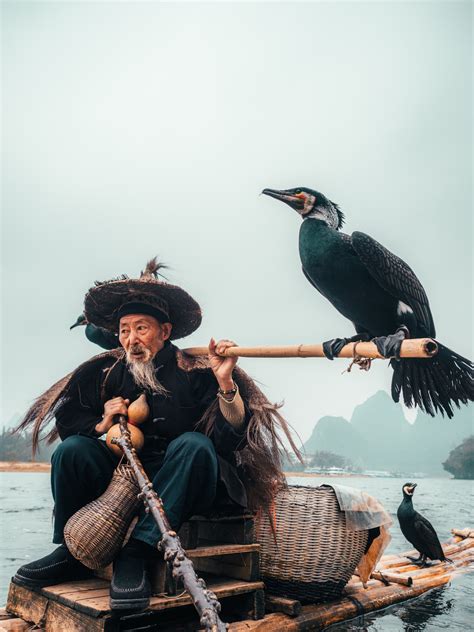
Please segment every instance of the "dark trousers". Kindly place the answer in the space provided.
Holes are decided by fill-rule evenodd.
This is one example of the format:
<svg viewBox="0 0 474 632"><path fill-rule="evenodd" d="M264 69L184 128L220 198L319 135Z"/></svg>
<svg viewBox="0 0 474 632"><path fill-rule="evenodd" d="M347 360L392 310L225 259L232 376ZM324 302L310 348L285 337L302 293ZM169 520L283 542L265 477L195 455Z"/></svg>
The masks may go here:
<svg viewBox="0 0 474 632"><path fill-rule="evenodd" d="M192 515L208 511L215 500L218 478L218 461L214 446L209 438L199 432L187 432L170 442L164 456L144 460L143 465L157 493L162 499L166 513L173 529L178 530L182 523ZM68 519L79 509L102 494L106 490L118 461L103 441L87 436L76 435L66 438L52 454L51 486L55 505L53 543L63 543L63 530ZM146 514L143 507L132 536L156 548L160 535L151 514Z"/></svg>

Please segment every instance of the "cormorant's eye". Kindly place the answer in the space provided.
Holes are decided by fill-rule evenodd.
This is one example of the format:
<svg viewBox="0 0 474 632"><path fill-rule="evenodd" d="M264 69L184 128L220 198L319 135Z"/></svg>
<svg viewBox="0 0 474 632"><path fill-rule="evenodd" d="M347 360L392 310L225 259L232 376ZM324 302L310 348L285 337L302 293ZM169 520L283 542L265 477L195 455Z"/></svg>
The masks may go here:
<svg viewBox="0 0 474 632"><path fill-rule="evenodd" d="M299 194L303 191L300 189L296 189L295 192L295 194Z"/></svg>

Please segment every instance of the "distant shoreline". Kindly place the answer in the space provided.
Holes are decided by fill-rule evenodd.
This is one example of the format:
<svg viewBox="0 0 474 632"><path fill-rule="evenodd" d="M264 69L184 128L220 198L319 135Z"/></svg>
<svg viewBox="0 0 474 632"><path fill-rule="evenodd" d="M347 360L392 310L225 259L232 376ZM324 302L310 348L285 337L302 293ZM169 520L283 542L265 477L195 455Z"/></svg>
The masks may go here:
<svg viewBox="0 0 474 632"><path fill-rule="evenodd" d="M0 461L0 472L50 472L52 466L47 462L31 462L9 461ZM316 477L332 477L339 478L364 477L364 474L338 474L322 473L296 472L284 472L285 476L290 477L306 477L311 478Z"/></svg>
<svg viewBox="0 0 474 632"><path fill-rule="evenodd" d="M50 463L46 462L30 462L8 461L0 461L0 472L42 472L49 473L51 469Z"/></svg>
<svg viewBox="0 0 474 632"><path fill-rule="evenodd" d="M363 474L352 474L348 473L343 474L339 473L327 473L323 472L319 473L309 472L284 472L286 477L299 477L303 478L306 477L310 478L315 477L319 478L323 477L346 478L350 478L354 477L361 478L371 478L367 475Z"/></svg>
<svg viewBox="0 0 474 632"><path fill-rule="evenodd" d="M51 464L48 462L38 462L6 461L0 461L0 472L22 472L45 473L49 473L51 469ZM286 477L299 478L374 478L366 474L346 474L324 473L302 472L284 472ZM432 476L435 478L450 478L448 477Z"/></svg>

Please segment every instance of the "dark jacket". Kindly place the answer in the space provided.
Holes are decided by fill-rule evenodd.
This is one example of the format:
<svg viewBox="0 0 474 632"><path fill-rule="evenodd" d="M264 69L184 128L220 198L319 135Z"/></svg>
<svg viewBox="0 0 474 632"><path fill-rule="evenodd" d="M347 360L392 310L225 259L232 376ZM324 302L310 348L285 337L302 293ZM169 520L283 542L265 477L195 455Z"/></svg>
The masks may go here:
<svg viewBox="0 0 474 632"><path fill-rule="evenodd" d="M176 347L168 342L153 360L158 381L168 390L168 395L146 392L150 413L149 419L140 426L145 436L145 445L139 456L146 467L147 460L161 459L170 441L186 432L200 430L198 423L204 413L216 400L218 384L211 370L185 371L178 366L176 360ZM134 401L144 391L136 386L123 360L118 361L107 356L102 363L95 363L93 370L85 372L71 389L65 401L55 413L57 430L61 439L74 434L82 434L99 437L94 428L101 420L105 401L118 396ZM220 476L231 499L243 506L247 504L245 488L239 477L236 465L235 452L246 447L246 427L250 416L247 407L245 423L239 431L226 421L218 409L210 437L214 444L220 462Z"/></svg>

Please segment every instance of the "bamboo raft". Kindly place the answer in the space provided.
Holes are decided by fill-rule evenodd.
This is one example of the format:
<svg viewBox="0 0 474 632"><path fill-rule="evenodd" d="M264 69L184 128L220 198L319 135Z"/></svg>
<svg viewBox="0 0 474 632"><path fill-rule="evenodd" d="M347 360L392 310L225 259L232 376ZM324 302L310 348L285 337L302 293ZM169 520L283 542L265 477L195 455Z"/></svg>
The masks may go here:
<svg viewBox="0 0 474 632"><path fill-rule="evenodd" d="M259 581L258 544L224 544L191 548L188 553L202 573L207 570L209 584L217 594L223 605L223 619L229 622L229 632L297 632L305 630L323 630L332 625L415 598L433 589L447 584L459 574L474 570L474 529L459 530L453 529L453 538L442 546L452 563L433 562L430 567L422 568L413 564L407 557L417 555L414 550L398 555L383 555L365 589L358 576L354 575L347 585L341 598L328 603L301 606L297 600L273 596L265 592L263 583ZM54 586L35 591L11 584L6 609L0 612L0 630L13 632L31 629L53 632L114 632L120 630L157 630L165 632L191 632L199 628L187 594L167 595L161 594L152 598L150 609L143 613L114 619L108 608L108 583L106 579L97 578ZM232 533L233 526L229 523L223 527L227 534ZM218 533L222 526L213 526L213 534ZM246 534L248 525L243 527Z"/></svg>

